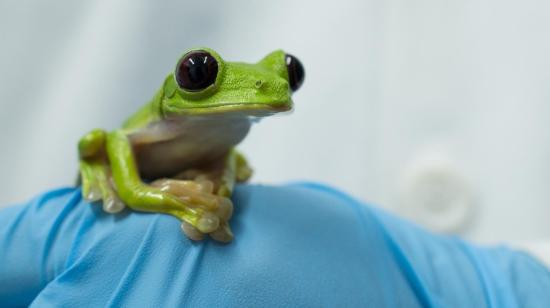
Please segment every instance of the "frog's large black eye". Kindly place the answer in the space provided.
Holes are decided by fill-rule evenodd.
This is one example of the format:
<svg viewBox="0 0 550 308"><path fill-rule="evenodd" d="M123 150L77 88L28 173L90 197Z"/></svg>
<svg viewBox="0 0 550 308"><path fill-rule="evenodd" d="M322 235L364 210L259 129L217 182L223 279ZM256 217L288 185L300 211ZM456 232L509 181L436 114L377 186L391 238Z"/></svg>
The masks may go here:
<svg viewBox="0 0 550 308"><path fill-rule="evenodd" d="M212 55L206 51L200 50L192 51L188 53L181 59L176 68L175 75L176 80L180 88L189 91L199 91L207 88L215 82L218 72L218 63Z"/></svg>
<svg viewBox="0 0 550 308"><path fill-rule="evenodd" d="M289 79L289 84L292 91L297 91L303 83L305 76L305 72L302 64L297 58L289 54L285 54L285 61L287 68Z"/></svg>

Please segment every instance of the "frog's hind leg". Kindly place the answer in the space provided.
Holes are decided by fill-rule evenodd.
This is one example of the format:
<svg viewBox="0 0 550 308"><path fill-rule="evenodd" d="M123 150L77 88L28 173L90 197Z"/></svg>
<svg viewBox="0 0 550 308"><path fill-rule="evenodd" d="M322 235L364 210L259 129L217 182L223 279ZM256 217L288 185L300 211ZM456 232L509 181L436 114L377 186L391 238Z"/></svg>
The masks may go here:
<svg viewBox="0 0 550 308"><path fill-rule="evenodd" d="M217 187L216 194L220 196L230 198L233 193L235 182L246 182L251 177L253 172L247 162L245 157L233 147L228 153L219 178ZM234 236L229 224L227 220L222 223L218 229L210 234L211 237L220 242L228 242L232 240Z"/></svg>
<svg viewBox="0 0 550 308"><path fill-rule="evenodd" d="M107 159L105 155L104 145L105 141L105 131L101 130L94 130L84 136L79 143L80 168L82 188L82 194L85 199L92 202L96 201L103 200L103 208L106 212L113 213L117 213L124 209L124 204L118 197L111 180L110 170Z"/></svg>
<svg viewBox="0 0 550 308"><path fill-rule="evenodd" d="M231 149L228 154L226 158L225 163L223 167L217 192L218 195L230 197L231 196L236 182L245 182L251 177L253 172L242 153L241 153L235 149Z"/></svg>

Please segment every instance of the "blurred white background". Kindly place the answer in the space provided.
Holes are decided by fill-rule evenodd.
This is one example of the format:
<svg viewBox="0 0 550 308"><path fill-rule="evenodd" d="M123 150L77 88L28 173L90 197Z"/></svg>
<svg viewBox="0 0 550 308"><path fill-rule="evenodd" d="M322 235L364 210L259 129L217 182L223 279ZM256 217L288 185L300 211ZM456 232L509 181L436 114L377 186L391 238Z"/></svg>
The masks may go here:
<svg viewBox="0 0 550 308"><path fill-rule="evenodd" d="M91 128L115 129L125 118L150 99L183 51L193 46L208 46L218 51L226 60L253 62L279 47L299 57L306 67L305 84L294 97L296 109L292 116L268 118L256 126L241 147L257 170L253 182L282 183L297 180L314 180L332 184L360 198L411 218L435 230L457 233L479 241L516 241L541 239L550 237L550 85L550 41L547 36L550 25L550 2L533 0L518 1L356 0L324 1L88 1L51 1L0 1L0 181L0 204L5 206L27 200L38 193L54 187L72 185L77 173L76 141Z"/></svg>

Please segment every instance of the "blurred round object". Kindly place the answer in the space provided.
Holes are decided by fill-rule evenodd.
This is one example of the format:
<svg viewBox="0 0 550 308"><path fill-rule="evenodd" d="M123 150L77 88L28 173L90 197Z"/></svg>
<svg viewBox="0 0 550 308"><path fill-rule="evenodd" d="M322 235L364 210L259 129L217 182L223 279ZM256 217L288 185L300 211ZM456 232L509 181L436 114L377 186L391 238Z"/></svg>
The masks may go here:
<svg viewBox="0 0 550 308"><path fill-rule="evenodd" d="M446 158L436 155L428 155L413 163L404 176L400 195L402 211L413 220L435 231L450 233L458 233L464 230L469 221L473 218L472 214L475 204L475 196L469 184L456 168Z"/></svg>

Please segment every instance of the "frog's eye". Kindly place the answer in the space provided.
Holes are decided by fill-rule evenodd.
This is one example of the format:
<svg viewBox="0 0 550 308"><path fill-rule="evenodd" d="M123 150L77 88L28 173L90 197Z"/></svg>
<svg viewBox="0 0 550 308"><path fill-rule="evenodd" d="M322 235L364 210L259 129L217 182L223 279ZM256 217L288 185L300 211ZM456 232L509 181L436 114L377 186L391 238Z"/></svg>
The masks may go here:
<svg viewBox="0 0 550 308"><path fill-rule="evenodd" d="M218 63L212 55L206 51L202 50L195 50L197 51L192 51L183 56L176 68L175 74L175 78L180 88L185 90L194 92L203 90L215 83L218 72Z"/></svg>
<svg viewBox="0 0 550 308"><path fill-rule="evenodd" d="M302 64L297 58L289 54L285 54L285 61L288 73L289 79L289 84L292 91L297 91L303 83L305 76L305 72Z"/></svg>

